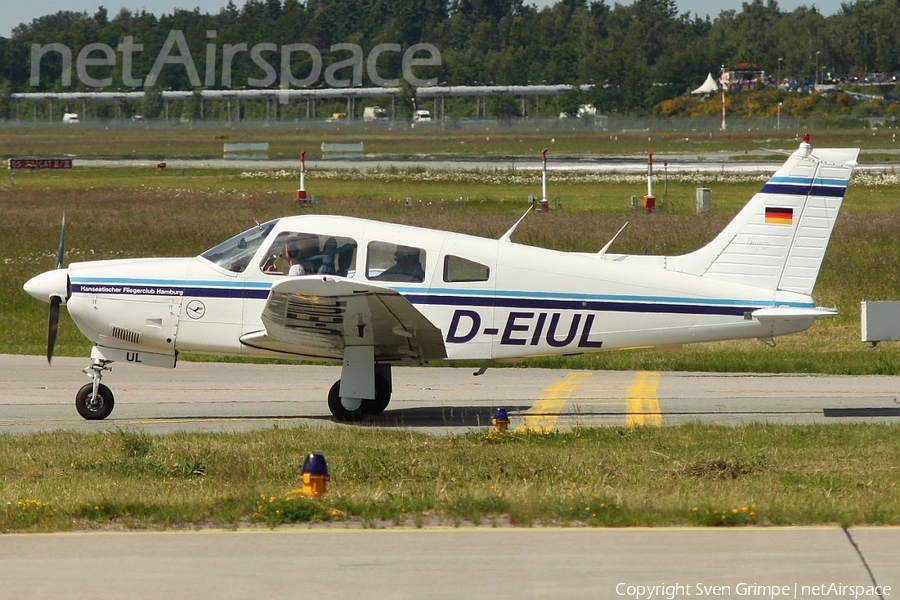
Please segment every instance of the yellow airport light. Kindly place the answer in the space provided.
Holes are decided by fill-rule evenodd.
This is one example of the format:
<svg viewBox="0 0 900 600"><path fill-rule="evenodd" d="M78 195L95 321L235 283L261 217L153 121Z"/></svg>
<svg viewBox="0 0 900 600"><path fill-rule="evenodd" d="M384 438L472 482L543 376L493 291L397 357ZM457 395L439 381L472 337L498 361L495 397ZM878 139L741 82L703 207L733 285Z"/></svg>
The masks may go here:
<svg viewBox="0 0 900 600"><path fill-rule="evenodd" d="M318 497L326 492L327 482L330 478L326 461L323 455L316 453L309 453L306 458L303 465L301 475L303 493L309 496Z"/></svg>
<svg viewBox="0 0 900 600"><path fill-rule="evenodd" d="M492 420L495 431L499 432L503 432L507 431L509 424L509 419L508 414L505 408L496 408Z"/></svg>

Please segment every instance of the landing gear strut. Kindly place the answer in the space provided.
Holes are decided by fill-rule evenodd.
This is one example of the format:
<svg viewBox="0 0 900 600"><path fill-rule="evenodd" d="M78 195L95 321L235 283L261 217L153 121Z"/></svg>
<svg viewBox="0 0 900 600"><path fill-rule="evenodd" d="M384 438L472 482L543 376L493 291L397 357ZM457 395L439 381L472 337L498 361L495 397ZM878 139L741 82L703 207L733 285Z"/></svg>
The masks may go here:
<svg viewBox="0 0 900 600"><path fill-rule="evenodd" d="M103 371L112 370L107 366L110 361L94 358L91 365L82 370L92 379L92 383L86 384L77 392L75 402L77 411L85 420L102 420L109 416L114 407L114 395L106 385L100 383Z"/></svg>

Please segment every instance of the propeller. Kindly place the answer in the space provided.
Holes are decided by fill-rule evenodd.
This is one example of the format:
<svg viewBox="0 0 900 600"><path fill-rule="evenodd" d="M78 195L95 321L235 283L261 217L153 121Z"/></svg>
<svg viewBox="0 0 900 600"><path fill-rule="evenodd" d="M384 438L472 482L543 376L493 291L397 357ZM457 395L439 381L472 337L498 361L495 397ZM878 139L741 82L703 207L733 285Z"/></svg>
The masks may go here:
<svg viewBox="0 0 900 600"><path fill-rule="evenodd" d="M47 353L48 363L51 363L58 330L60 309L60 305L68 302L70 286L68 275L68 269L63 268L65 249L65 216L63 214L60 238L57 255L56 265L54 269L38 274L27 281L23 286L24 291L35 298L50 304L50 309L48 322Z"/></svg>
<svg viewBox="0 0 900 600"><path fill-rule="evenodd" d="M50 295L50 305L47 342L47 356L48 364L52 364L52 358L58 330L60 309L59 309L62 299L59 295ZM61 269L63 264L65 247L65 215L63 215L62 220L60 237L57 256L56 269Z"/></svg>
<svg viewBox="0 0 900 600"><path fill-rule="evenodd" d="M57 336L58 328L61 299L59 296L52 296L50 299L50 306L48 332L47 343L47 356L48 364L52 364L52 360L53 352Z"/></svg>
<svg viewBox="0 0 900 600"><path fill-rule="evenodd" d="M56 268L57 269L63 268L62 267L64 257L65 243L65 213L62 218L61 231L59 244L58 248Z"/></svg>

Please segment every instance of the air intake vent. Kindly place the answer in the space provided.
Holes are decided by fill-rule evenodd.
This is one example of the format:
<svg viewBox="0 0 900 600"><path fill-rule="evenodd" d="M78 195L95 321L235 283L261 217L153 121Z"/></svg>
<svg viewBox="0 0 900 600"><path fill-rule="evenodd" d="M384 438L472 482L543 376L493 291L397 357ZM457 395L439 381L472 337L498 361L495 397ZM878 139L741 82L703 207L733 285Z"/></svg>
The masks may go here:
<svg viewBox="0 0 900 600"><path fill-rule="evenodd" d="M133 344L138 345L141 343L142 333L119 327L113 326L111 329L111 336L118 339Z"/></svg>

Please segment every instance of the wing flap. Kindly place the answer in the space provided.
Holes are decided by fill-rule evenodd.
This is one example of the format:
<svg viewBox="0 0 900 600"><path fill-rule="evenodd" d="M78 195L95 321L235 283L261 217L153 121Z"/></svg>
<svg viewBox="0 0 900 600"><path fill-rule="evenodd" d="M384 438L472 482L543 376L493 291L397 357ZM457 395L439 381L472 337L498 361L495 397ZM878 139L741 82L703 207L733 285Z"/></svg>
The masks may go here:
<svg viewBox="0 0 900 600"><path fill-rule="evenodd" d="M340 360L346 346L373 346L377 362L409 362L421 364L429 360L447 358L442 332L398 292L386 287L332 276L303 276L282 279L273 285L261 316L265 330L243 336L241 342L249 346L304 356Z"/></svg>

